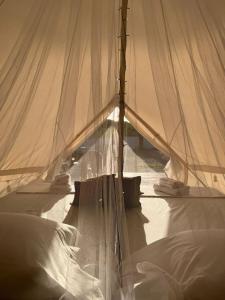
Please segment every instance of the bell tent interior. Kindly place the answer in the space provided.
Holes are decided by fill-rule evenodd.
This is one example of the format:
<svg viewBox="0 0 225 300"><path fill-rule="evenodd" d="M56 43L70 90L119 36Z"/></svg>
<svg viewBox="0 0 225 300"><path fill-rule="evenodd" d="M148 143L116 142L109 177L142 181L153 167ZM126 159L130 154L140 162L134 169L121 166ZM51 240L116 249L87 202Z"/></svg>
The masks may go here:
<svg viewBox="0 0 225 300"><path fill-rule="evenodd" d="M0 0L0 292L1 300L73 300L150 300L225 300L225 294L225 88L225 0Z"/></svg>

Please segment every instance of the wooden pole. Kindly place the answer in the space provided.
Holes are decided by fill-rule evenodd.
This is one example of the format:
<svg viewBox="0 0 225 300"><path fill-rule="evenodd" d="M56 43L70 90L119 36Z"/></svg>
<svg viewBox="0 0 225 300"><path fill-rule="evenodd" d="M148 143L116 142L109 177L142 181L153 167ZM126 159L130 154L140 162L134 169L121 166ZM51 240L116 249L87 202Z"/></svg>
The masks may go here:
<svg viewBox="0 0 225 300"><path fill-rule="evenodd" d="M125 82L126 66L126 57L127 35L127 18L128 0L122 0L122 5L120 9L121 17L121 24L120 45L120 79L119 77L120 83L120 89L119 94L120 98L119 103L119 122L118 126L119 140L118 166L118 175L119 179L123 180L124 157L123 149L124 145L123 146L124 136L124 126L125 106L124 102L125 96L125 88L126 80Z"/></svg>
<svg viewBox="0 0 225 300"><path fill-rule="evenodd" d="M127 14L128 0L122 0L120 11L121 22L120 43L120 70L119 79L120 83L119 96L119 113L118 134L119 138L118 151L118 169L119 195L123 197L118 197L117 208L117 222L118 220L117 229L117 235L118 240L117 245L117 251L119 267L119 271L121 276L121 287L122 285L122 262L126 252L123 245L124 241L123 235L124 231L123 226L123 204L124 206L123 194L120 194L120 192L123 193L123 179L124 157L123 149L124 131L125 101L125 88L126 80L125 82L126 64L126 55L127 35L126 30L127 32Z"/></svg>

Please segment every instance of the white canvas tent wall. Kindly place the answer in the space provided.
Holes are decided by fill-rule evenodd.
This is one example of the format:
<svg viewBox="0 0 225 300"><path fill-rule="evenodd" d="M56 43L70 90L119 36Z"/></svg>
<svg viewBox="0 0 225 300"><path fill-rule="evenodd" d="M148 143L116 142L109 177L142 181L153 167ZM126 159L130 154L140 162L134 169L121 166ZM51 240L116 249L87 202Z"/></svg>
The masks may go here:
<svg viewBox="0 0 225 300"><path fill-rule="evenodd" d="M117 54L118 50L117 41L117 27L118 4L114 1L44 1L23 1L19 3L15 1L6 1L1 4L1 26L1 48L0 52L1 62L1 161L1 176L4 189L4 181L9 181L11 187L23 184L38 176L50 166L58 156L66 152L68 153L89 136L90 132L101 124L116 102L115 96L117 92Z"/></svg>
<svg viewBox="0 0 225 300"><path fill-rule="evenodd" d="M197 0L147 1L130 1L131 8L129 34L130 48L127 61L128 71L127 79L128 83L128 90L126 114L134 126L161 149L171 156L175 162L169 174L195 185L196 180L206 186L212 186L224 192L225 137L224 132L225 111L224 68L225 58L224 43L225 5L224 1Z"/></svg>
<svg viewBox="0 0 225 300"><path fill-rule="evenodd" d="M68 154L95 129L99 126L111 110L117 105L119 66L119 50L118 39L120 27L119 9L120 3L116 0L71 0L28 1L4 0L0 2L0 125L0 157L1 193L6 193L8 187L15 188L36 178L42 174L56 161L59 156ZM225 90L224 65L225 61L224 42L225 12L225 3L221 0L212 1L208 0L159 0L130 0L128 18L127 79L125 104L127 117L140 132L160 149L170 155L174 164L170 170L170 176L177 177L187 182L215 187L221 191L225 190L224 180L225 166L225 128L224 124L225 108L224 94Z"/></svg>
<svg viewBox="0 0 225 300"><path fill-rule="evenodd" d="M118 103L119 94L120 46L120 0L2 0L0 4L0 189L2 195L42 175L55 165L58 159L67 156L96 130ZM224 192L224 178L225 158L224 153L225 139L224 116L225 112L224 91L224 66L225 56L224 49L225 5L224 1L196 0L129 0L127 28L128 35L125 110L126 116L137 129L141 133L161 150L167 153L171 158L170 176L179 178L185 182L217 188ZM84 245L80 242L82 256L95 265L93 275L101 280L101 289L106 299L111 299L115 291L124 286L121 277L121 253L126 250L126 235L122 208L121 193L115 193L115 183L111 177L111 183L93 186L94 191L102 188L103 199L93 199L90 190L84 188L84 200L91 198L92 209L87 209L85 201L79 205L78 224L77 228L84 236ZM109 163L104 168L105 173L115 173L117 162L112 153ZM125 297L116 297L116 299L132 299L132 279L127 278ZM101 151L110 152L110 147L99 142ZM102 172L96 172L97 177Z"/></svg>

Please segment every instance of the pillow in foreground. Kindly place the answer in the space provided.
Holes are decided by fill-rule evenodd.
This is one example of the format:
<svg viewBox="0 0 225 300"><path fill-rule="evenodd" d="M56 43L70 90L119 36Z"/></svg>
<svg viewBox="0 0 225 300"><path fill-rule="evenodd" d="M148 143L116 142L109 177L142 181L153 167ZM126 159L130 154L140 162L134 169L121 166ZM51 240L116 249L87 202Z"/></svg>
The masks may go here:
<svg viewBox="0 0 225 300"><path fill-rule="evenodd" d="M59 223L32 215L20 214L0 213L0 299L9 300L23 300L68 299L89 299L84 295L95 294L99 297L94 299L101 299L101 295L97 288L98 281L82 271L76 261L76 254L78 249L73 247L79 234L75 227L68 225Z"/></svg>
<svg viewBox="0 0 225 300"><path fill-rule="evenodd" d="M147 262L148 269L146 273L143 272L143 265L146 263L144 262L137 264L137 269L140 273L144 273L146 276L142 282L135 286L135 300L147 300L151 299L164 300L182 300L184 299L181 286L177 281L166 272L155 265Z"/></svg>
<svg viewBox="0 0 225 300"><path fill-rule="evenodd" d="M147 275L151 271L152 273L152 263L167 273L180 284L185 298L186 299L210 300L215 299L220 300L225 299L225 262L224 258L225 248L225 229L211 229L209 230L204 230L188 231L182 232L170 237L165 238L150 245L136 252L132 257L132 264L140 263L137 266L141 272ZM139 262L144 260L144 262Z"/></svg>

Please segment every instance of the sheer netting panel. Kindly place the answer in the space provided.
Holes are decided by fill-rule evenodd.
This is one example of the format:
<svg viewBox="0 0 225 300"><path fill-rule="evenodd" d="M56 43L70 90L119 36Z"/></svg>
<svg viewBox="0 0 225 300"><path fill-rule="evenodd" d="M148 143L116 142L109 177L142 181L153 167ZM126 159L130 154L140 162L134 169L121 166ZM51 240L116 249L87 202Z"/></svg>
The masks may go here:
<svg viewBox="0 0 225 300"><path fill-rule="evenodd" d="M130 0L130 16L128 27L128 31L130 35L127 53L127 67L128 94L126 109L126 116L134 126L141 133L152 143L171 158L167 171L169 176L194 186L207 187L223 192L225 191L225 157L224 153L225 141L225 129L224 125L225 109L224 95L225 89L224 71L225 57L224 47L225 5L224 1L196 1L174 0L170 1L144 0Z"/></svg>
<svg viewBox="0 0 225 300"><path fill-rule="evenodd" d="M123 277L123 261L129 259L129 248L126 224L126 219L123 198L122 185L118 178L118 108L114 109L118 103L119 97L118 92L120 87L116 85L117 90L117 94L114 98L114 106L110 104L109 108L102 115L98 117L98 113L104 106L102 102L102 89L93 81L92 89L96 96L95 100L89 105L87 114L89 118L93 113L97 116L93 123L94 125L87 132L84 139L80 138L79 143L71 144L68 149L78 149L72 154L73 160L73 165L70 171L73 183L75 181L75 197L79 194L77 198L76 204L78 212L77 217L77 227L81 235L76 245L80 248L78 261L84 271L94 278L98 280L99 286L102 293L102 297L107 300L132 299L133 289L133 282L131 276ZM114 12L114 17L119 22L114 24L114 33L111 32L110 42L117 47L115 62L118 71L119 69L120 9L120 3L115 1L112 6L112 1L101 1L93 5L92 18L98 20L93 28L96 36L93 36L93 42L96 48L91 49L93 60L93 67L92 72L102 73L100 62L104 57L103 49L98 53L99 44L98 39L105 34L107 20L104 13L104 7L107 6L109 10ZM108 74L103 73L104 79L108 78L108 84L111 85L111 67ZM99 12L102 12L102 19L99 23ZM119 78L117 72L115 79ZM116 80L116 84L120 82Z"/></svg>
<svg viewBox="0 0 225 300"><path fill-rule="evenodd" d="M44 193L49 197L59 194L59 198L69 202L62 196L70 193L67 173L74 151L87 142L79 165L76 160L70 173L73 180L80 181L80 192L76 225L81 236L77 243L80 250L78 260L81 271L68 261L63 264L68 267L68 275L63 279L68 291L85 299L131 299L133 285L128 277L123 278L122 261L128 257L129 252L126 229L122 190L122 184L117 178L118 148L117 123L112 113L110 124L108 118L118 103L119 79L120 2L116 0L75 0L19 1L14 0L1 2L0 9L0 50L1 55L0 62L0 103L1 107L0 114L1 125L0 130L0 156L1 196L47 173L49 182L49 191ZM79 282L80 291L76 290L71 278ZM85 294L87 287L91 293ZM55 177L59 173L64 177ZM38 197L44 197L38 191ZM36 192L32 187L31 194ZM68 213L65 222L70 218Z"/></svg>
<svg viewBox="0 0 225 300"><path fill-rule="evenodd" d="M0 117L1 121L0 134L0 154L1 183L0 187L2 195L20 185L25 184L39 176L56 164L60 157L66 157L88 137L101 123L115 107L117 100L118 83L117 79L118 69L118 41L117 37L118 19L118 8L117 1L66 0L28 1L24 0L20 1L13 0L3 2L0 7Z"/></svg>
<svg viewBox="0 0 225 300"><path fill-rule="evenodd" d="M126 217L123 200L123 195L119 181L117 169L118 153L118 109L115 109L103 123L73 155L74 159L74 164L70 170L72 181L75 181L75 193L79 196L76 203L78 211L77 222L77 227L81 235L77 245L80 248L78 261L85 272L99 280L99 285L104 299L132 299L133 289L133 285L132 276L123 277L123 261L129 261L129 247L126 223Z"/></svg>

